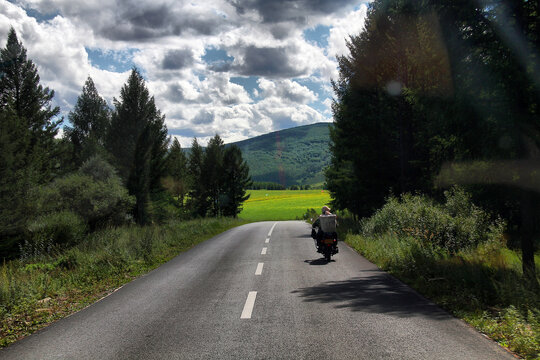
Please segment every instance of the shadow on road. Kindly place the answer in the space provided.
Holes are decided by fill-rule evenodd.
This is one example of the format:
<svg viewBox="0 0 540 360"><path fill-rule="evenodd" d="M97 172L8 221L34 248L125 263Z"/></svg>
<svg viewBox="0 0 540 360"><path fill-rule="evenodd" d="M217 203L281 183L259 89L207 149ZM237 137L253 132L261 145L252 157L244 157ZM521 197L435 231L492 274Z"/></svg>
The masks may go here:
<svg viewBox="0 0 540 360"><path fill-rule="evenodd" d="M364 277L359 277L344 281L335 281L323 283L317 286L298 289L292 292L303 298L305 302L335 303L335 308L349 308L354 311L389 314L403 318L421 316L441 320L452 318L449 314L419 295L403 284L385 273L376 271Z"/></svg>
<svg viewBox="0 0 540 360"><path fill-rule="evenodd" d="M329 262L324 258L318 258L320 259L308 260L304 260L304 262L309 264L310 265L327 265ZM335 260L331 260L330 262L335 262Z"/></svg>

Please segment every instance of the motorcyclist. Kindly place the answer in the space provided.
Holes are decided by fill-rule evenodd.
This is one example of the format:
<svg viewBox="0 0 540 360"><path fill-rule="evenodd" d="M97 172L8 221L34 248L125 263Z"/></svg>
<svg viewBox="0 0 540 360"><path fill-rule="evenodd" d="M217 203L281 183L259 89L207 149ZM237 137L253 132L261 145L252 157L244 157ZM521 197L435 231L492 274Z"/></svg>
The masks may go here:
<svg viewBox="0 0 540 360"><path fill-rule="evenodd" d="M312 227L312 236L316 241L317 248L319 248L320 244L320 242L323 236L323 232L321 228L320 220L320 216L313 222ZM326 205L322 207L322 211L321 215L331 215L331 209L327 206Z"/></svg>
<svg viewBox="0 0 540 360"><path fill-rule="evenodd" d="M327 206L326 205L322 207L322 211L321 215L330 215L331 213L331 209ZM320 230L320 218L318 217L315 221L312 226L312 228L318 227Z"/></svg>

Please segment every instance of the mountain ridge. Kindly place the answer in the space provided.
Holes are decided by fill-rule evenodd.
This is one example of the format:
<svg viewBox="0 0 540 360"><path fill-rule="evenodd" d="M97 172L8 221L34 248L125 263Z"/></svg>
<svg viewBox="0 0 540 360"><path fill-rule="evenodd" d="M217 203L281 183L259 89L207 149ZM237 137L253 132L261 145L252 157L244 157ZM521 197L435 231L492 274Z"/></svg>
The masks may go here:
<svg viewBox="0 0 540 360"><path fill-rule="evenodd" d="M287 187L293 185L312 185L324 182L324 168L330 164L330 155L329 145L330 141L329 129L333 124L324 122L307 125L276 131L226 145L235 145L239 147L249 167L253 181L262 182L275 182Z"/></svg>

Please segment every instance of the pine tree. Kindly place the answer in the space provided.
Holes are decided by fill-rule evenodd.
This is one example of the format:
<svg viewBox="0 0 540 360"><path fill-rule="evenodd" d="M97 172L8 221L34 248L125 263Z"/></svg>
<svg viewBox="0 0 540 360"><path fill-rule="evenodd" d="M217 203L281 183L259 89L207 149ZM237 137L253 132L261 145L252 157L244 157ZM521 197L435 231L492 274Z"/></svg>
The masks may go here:
<svg viewBox="0 0 540 360"><path fill-rule="evenodd" d="M336 208L346 208L356 215L367 216L382 205L389 192L398 193L420 191L429 193L433 191L433 178L446 156L435 156L431 147L449 146L451 134L444 133L446 120L444 109L453 90L446 52L439 33L437 19L423 1L380 0L372 3L366 20L365 31L358 35L351 37L348 43L350 55L338 57L340 76L333 84L336 98L333 108L335 126L331 133L332 162L326 173L328 187L332 194Z"/></svg>
<svg viewBox="0 0 540 360"><path fill-rule="evenodd" d="M174 198L176 198L176 204L181 208L183 207L184 201L188 188L188 179L187 158L178 140L175 138L169 150L166 161L167 177L164 181L164 185L169 191Z"/></svg>
<svg viewBox="0 0 540 360"><path fill-rule="evenodd" d="M26 155L29 144L29 132L25 128L20 126L21 121L9 107L0 109L0 227L0 257L11 257L16 251L16 245L21 239L29 214L29 205L27 197L28 190L33 186L32 182L35 178L34 168L26 166Z"/></svg>
<svg viewBox="0 0 540 360"><path fill-rule="evenodd" d="M236 218L238 214L242 211L242 203L250 198L250 194L246 195L246 189L252 185L251 178L249 174L249 168L247 164L243 159L241 151L236 145L226 147L223 158L223 193L221 197L222 214L225 216L231 216Z"/></svg>
<svg viewBox="0 0 540 360"><path fill-rule="evenodd" d="M151 206L150 201L152 192L160 191L161 186L160 180L165 174L165 156L168 145L167 130L164 124L164 117L156 107L154 98L150 96L143 79L139 72L134 67L127 82L121 90L120 99L114 99L115 110L112 115L110 130L107 137L106 147L112 155L120 176L126 183L130 194L135 196L136 200L135 218L140 225L151 221Z"/></svg>
<svg viewBox="0 0 540 360"><path fill-rule="evenodd" d="M105 156L105 144L108 128L110 124L110 110L105 100L99 94L92 79L88 77L83 87L82 92L78 99L73 111L70 112L68 117L72 127L64 127L65 135L73 145L73 161L76 168L80 167L84 161L96 155Z"/></svg>
<svg viewBox="0 0 540 360"><path fill-rule="evenodd" d="M338 57L340 77L334 84L337 102L333 105L335 129L332 133L332 163L327 172L327 182L338 208L346 208L363 217L379 207L390 189L397 194L406 191L434 192L434 180L438 174L442 164L454 162L467 169L466 161L482 160L485 173L467 171L457 183L472 184L476 199L484 206L505 217L522 242L523 272L533 286L537 286L534 259L535 238L540 234L540 192L523 186L525 179L533 179L539 168L540 126L538 113L540 96L540 63L538 59L540 1L485 1L482 6L470 0L448 1L375 0L370 6L364 32L349 41L350 56ZM490 173L485 168L496 167L502 158L515 175L510 181L500 173L486 181ZM395 79L402 85L392 95L387 83Z"/></svg>
<svg viewBox="0 0 540 360"><path fill-rule="evenodd" d="M53 91L40 85L40 79L35 64L27 58L26 50L18 39L15 30L11 27L7 40L6 47L0 50L0 220L0 256L13 256L17 250L16 245L21 240L30 215L28 193L34 186L48 182L52 177L52 170L56 163L55 155L57 150L54 137L62 120L54 120L60 111L58 107L52 108L50 104L54 95Z"/></svg>
<svg viewBox="0 0 540 360"><path fill-rule="evenodd" d="M38 169L36 181L42 183L50 180L53 167L55 163L54 159L55 153L54 139L62 120L55 119L60 111L59 107L52 107L51 103L55 92L41 85L36 65L27 58L26 50L18 39L15 30L11 27L7 40L6 47L0 50L0 105L3 109L8 107L12 109L24 128L28 130L30 135L25 160L27 166L33 166Z"/></svg>
<svg viewBox="0 0 540 360"><path fill-rule="evenodd" d="M202 180L205 186L206 196L209 200L210 204L210 215L216 217L220 215L220 196L222 192L223 184L223 162L224 144L220 136L216 134L209 142L204 155L202 171Z"/></svg>
<svg viewBox="0 0 540 360"><path fill-rule="evenodd" d="M188 169L190 180L190 187L188 203L188 208L190 209L194 216L205 217L208 211L210 206L205 185L205 181L203 179L203 162L205 157L203 148L199 144L196 138L194 138L192 143L191 150L188 162Z"/></svg>

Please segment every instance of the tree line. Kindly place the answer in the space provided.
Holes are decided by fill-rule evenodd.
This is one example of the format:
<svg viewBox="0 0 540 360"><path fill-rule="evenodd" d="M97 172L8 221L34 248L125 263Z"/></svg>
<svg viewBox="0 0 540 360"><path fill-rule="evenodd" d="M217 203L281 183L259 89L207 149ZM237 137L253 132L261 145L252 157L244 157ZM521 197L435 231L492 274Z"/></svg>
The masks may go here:
<svg viewBox="0 0 540 360"><path fill-rule="evenodd" d="M246 189L251 183L248 167L238 146L225 146L218 134L211 139L205 150L194 138L191 154L187 157L176 138L172 141L168 135L164 116L157 107L139 71L133 68L118 97L113 100L113 108L100 96L92 79L88 77L73 109L68 116L69 122L61 138L56 138L63 120L59 117L60 109L51 105L55 91L41 85L37 67L27 56L25 47L18 39L15 30L11 27L5 48L0 50L0 180L0 257L14 257L22 247L31 244L44 247L73 244L81 240L86 233L105 227L133 223L141 225L161 223L171 219L214 216L237 216L247 198Z"/></svg>
<svg viewBox="0 0 540 360"><path fill-rule="evenodd" d="M331 130L331 164L325 173L335 208L349 210L355 217L366 217L382 206L389 195L420 192L440 198L444 189L454 184L465 186L481 206L506 218L511 241L521 245L524 275L532 284L536 282L534 255L540 233L540 188L539 184L540 106L540 2L521 0L508 1L432 0L376 0L370 4L363 32L350 37L347 44L350 54L338 57L339 77L332 83L336 98L333 104L334 126Z"/></svg>
<svg viewBox="0 0 540 360"><path fill-rule="evenodd" d="M253 182L250 187L251 190L284 190L286 189L284 185L278 183L272 182L265 182L253 181Z"/></svg>
<svg viewBox="0 0 540 360"><path fill-rule="evenodd" d="M254 190L287 190L285 189L292 190L309 190L311 189L311 185L307 184L308 185L292 185L287 188L283 185L278 183L272 182L261 182L253 181L251 185L247 189Z"/></svg>

